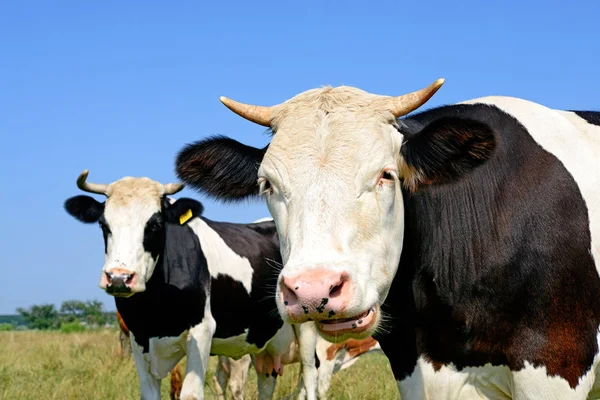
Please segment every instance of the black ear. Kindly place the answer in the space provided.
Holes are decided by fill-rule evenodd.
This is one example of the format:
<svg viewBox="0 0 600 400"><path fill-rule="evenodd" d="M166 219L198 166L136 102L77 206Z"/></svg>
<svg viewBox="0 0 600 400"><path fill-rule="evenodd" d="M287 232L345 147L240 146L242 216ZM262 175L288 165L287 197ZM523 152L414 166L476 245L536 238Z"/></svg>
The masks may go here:
<svg viewBox="0 0 600 400"><path fill-rule="evenodd" d="M414 127L401 123L401 132L404 136L405 141L401 148L401 154L405 165L401 173L406 186L414 191L420 186L425 185L450 183L490 159L496 146L496 139L491 128L486 124L476 121L453 117L443 117L415 131Z"/></svg>
<svg viewBox="0 0 600 400"><path fill-rule="evenodd" d="M182 198L178 199L172 204L164 197L163 204L163 214L166 222L182 225L186 223L194 217L198 217L202 215L203 211L203 205L199 202L193 199L187 198Z"/></svg>
<svg viewBox="0 0 600 400"><path fill-rule="evenodd" d="M268 146L263 149L259 149L245 145L227 137L217 136L186 145L178 154L176 160L176 174L181 180L191 187L212 197L226 201L234 201L258 195L257 172L266 150Z"/></svg>
<svg viewBox="0 0 600 400"><path fill-rule="evenodd" d="M81 195L68 198L64 204L65 211L78 220L85 223L93 223L98 221L104 211L104 201L102 204L90 196Z"/></svg>

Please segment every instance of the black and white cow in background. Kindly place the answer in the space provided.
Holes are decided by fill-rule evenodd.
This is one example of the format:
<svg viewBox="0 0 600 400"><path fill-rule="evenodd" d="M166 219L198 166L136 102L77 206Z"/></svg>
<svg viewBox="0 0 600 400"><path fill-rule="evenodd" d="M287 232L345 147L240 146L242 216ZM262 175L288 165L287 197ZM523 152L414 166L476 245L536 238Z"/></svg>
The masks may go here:
<svg viewBox="0 0 600 400"><path fill-rule="evenodd" d="M160 399L160 380L166 376L183 356L187 354L187 368L181 393L181 399L202 399L207 365L210 354L239 358L246 354L253 354L258 375L259 398L271 398L275 387L275 376L283 372L282 356L286 357L291 349L299 353L303 371L303 381L310 399L315 399L317 374L314 357L316 335L308 323L296 328L282 321L277 313L273 290L281 258L276 230L272 221L248 224L235 224L216 222L201 217L202 205L195 200L183 198L173 202L165 197L181 191L183 184L161 184L147 178L126 177L108 185L87 183L87 169L78 177L77 184L81 190L106 195L106 203L101 203L89 196L75 196L65 202L66 211L81 222L100 224L105 242L105 263L101 273L100 287L115 297L117 308L130 331L132 348L143 399Z"/></svg>
<svg viewBox="0 0 600 400"><path fill-rule="evenodd" d="M312 89L274 107L249 106L222 97L224 104L243 117L271 129L274 137L265 149L256 149L220 136L185 146L177 158L177 174L184 182L218 199L235 200L263 194L277 226L284 265L279 277L276 299L283 320L294 323L315 319L320 334L327 338L365 337L383 326L390 334L377 336L391 363L403 399L444 398L584 399L600 397L598 328L600 323L600 112L557 111L526 100L507 97L489 97L432 109L400 119L423 104L443 85L441 79L425 89L399 97L378 96L350 87Z"/></svg>

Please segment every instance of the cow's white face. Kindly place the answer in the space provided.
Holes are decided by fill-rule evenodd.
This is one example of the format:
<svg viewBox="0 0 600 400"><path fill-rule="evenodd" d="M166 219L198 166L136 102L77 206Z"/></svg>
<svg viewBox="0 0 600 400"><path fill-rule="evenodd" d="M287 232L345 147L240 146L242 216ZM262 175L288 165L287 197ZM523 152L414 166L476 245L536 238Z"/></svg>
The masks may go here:
<svg viewBox="0 0 600 400"><path fill-rule="evenodd" d="M161 210L161 202L163 189L160 183L144 178L125 178L111 184L111 193L106 200L104 213L99 221L105 237L106 253L99 284L101 288L119 296L119 290L111 291L112 281L122 275L129 290L124 294L128 296L134 293L144 291L146 282L150 279L158 261L158 257L164 246L164 222Z"/></svg>
<svg viewBox="0 0 600 400"><path fill-rule="evenodd" d="M354 98L356 103L370 103L374 96L348 88L340 94L331 89L331 104L326 111L313 91L306 93L282 105L274 119L276 132L257 173L260 191L265 195L268 207L277 225L284 264L277 289L278 308L282 316L290 322L302 322L308 319L326 319L333 310L335 318L349 318L372 312L365 318L358 318L338 327L331 324L321 324L320 328L326 335L329 331L338 337L347 332L367 336L373 333L379 320L379 306L385 298L399 263L403 233L403 203L399 178L401 137L392 113L368 108L356 110L347 98ZM318 281L323 282L322 290L312 289Z"/></svg>

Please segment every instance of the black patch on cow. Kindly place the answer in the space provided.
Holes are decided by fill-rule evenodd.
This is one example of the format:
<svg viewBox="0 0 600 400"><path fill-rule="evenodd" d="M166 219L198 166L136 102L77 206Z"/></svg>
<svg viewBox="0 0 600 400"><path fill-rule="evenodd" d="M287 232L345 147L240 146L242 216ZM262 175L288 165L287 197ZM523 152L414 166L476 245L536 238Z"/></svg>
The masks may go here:
<svg viewBox="0 0 600 400"><path fill-rule="evenodd" d="M600 111L572 111L580 117L585 120L590 124L600 126Z"/></svg>
<svg viewBox="0 0 600 400"><path fill-rule="evenodd" d="M216 338L227 338L237 336L243 334L246 328L248 328L255 313L250 296L241 282L235 280L228 275L219 274L216 279L212 278L211 295L211 311L216 322L217 326L214 336Z"/></svg>
<svg viewBox="0 0 600 400"><path fill-rule="evenodd" d="M163 250L163 248L165 241L165 222L163 218L163 214L160 212L156 212L150 217L145 226L143 240L143 246L145 251L151 253L152 258L156 260Z"/></svg>
<svg viewBox="0 0 600 400"><path fill-rule="evenodd" d="M104 211L104 202L101 203L89 196L83 195L78 195L65 200L64 207L68 214L69 214L81 222L86 223L93 223L97 222Z"/></svg>
<svg viewBox="0 0 600 400"><path fill-rule="evenodd" d="M176 174L184 182L194 189L220 200L229 201L240 200L252 195L258 195L257 175L258 167L262 160L267 147L260 149L245 145L232 139L221 136L215 136L186 145L178 154L176 158Z"/></svg>
<svg viewBox="0 0 600 400"><path fill-rule="evenodd" d="M315 350L315 367L318 369L319 368L321 363L317 353Z"/></svg>
<svg viewBox="0 0 600 400"><path fill-rule="evenodd" d="M227 337L231 335L243 333L244 329L248 329L246 341L261 348L273 337L283 324L277 310L273 287L277 282L281 260L278 237L274 222L270 221L248 224L236 224L217 222L202 218L210 227L217 232L227 245L237 254L248 259L253 269L252 288L249 296L242 284L219 274L217 281L213 280L215 287L211 292L211 309L217 323L217 333L214 337Z"/></svg>
<svg viewBox="0 0 600 400"><path fill-rule="evenodd" d="M207 294L210 289L210 276L205 258L197 235L186 225L166 223L164 229L165 244L153 274L146 284L146 290L127 298L115 298L117 308L130 331L134 334L136 342L143 347L144 352L148 352L149 339L153 337L173 337L178 336L186 330L202 322Z"/></svg>
<svg viewBox="0 0 600 400"><path fill-rule="evenodd" d="M420 354L437 366L453 363L459 370L468 366L506 365L512 370L522 370L525 360L536 366L545 366L549 374L562 377L574 388L579 378L588 371L597 352L596 334L600 321L600 282L590 251L591 242L588 211L576 182L560 161L541 147L517 120L493 106L478 104L447 106L412 116L405 121L408 126L440 126L436 121L445 121L446 125L457 118L487 126L494 135L496 146L488 161L449 184L423 186L415 193L405 192L405 233L400 265L383 308L389 316L388 334L378 338L392 366L396 379L403 379L412 373ZM456 121L457 128L465 125Z"/></svg>
<svg viewBox="0 0 600 400"><path fill-rule="evenodd" d="M496 145L496 141L492 130L484 123L462 117L461 113L457 111L456 115L439 118L423 126L415 120L407 120L400 124L400 131L405 139L400 151L410 171L408 175L415 175L404 178L417 181L410 183L411 187L426 184L440 184L449 183L461 177L486 161L490 158Z"/></svg>

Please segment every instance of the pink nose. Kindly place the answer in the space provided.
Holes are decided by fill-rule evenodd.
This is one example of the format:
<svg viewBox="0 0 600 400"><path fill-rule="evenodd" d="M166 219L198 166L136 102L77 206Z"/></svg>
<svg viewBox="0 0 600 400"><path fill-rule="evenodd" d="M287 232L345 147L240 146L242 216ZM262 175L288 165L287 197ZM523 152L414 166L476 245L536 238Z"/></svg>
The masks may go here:
<svg viewBox="0 0 600 400"><path fill-rule="evenodd" d="M288 315L293 322L300 323L309 320L320 320L333 318L334 315L342 313L347 306L351 298L351 282L348 273L332 271L324 268L319 268L306 271L292 277L282 277L280 284L281 297Z"/></svg>
<svg viewBox="0 0 600 400"><path fill-rule="evenodd" d="M109 294L126 294L131 292L131 287L134 286L137 280L137 276L134 272L119 268L113 268L103 274L101 285Z"/></svg>

